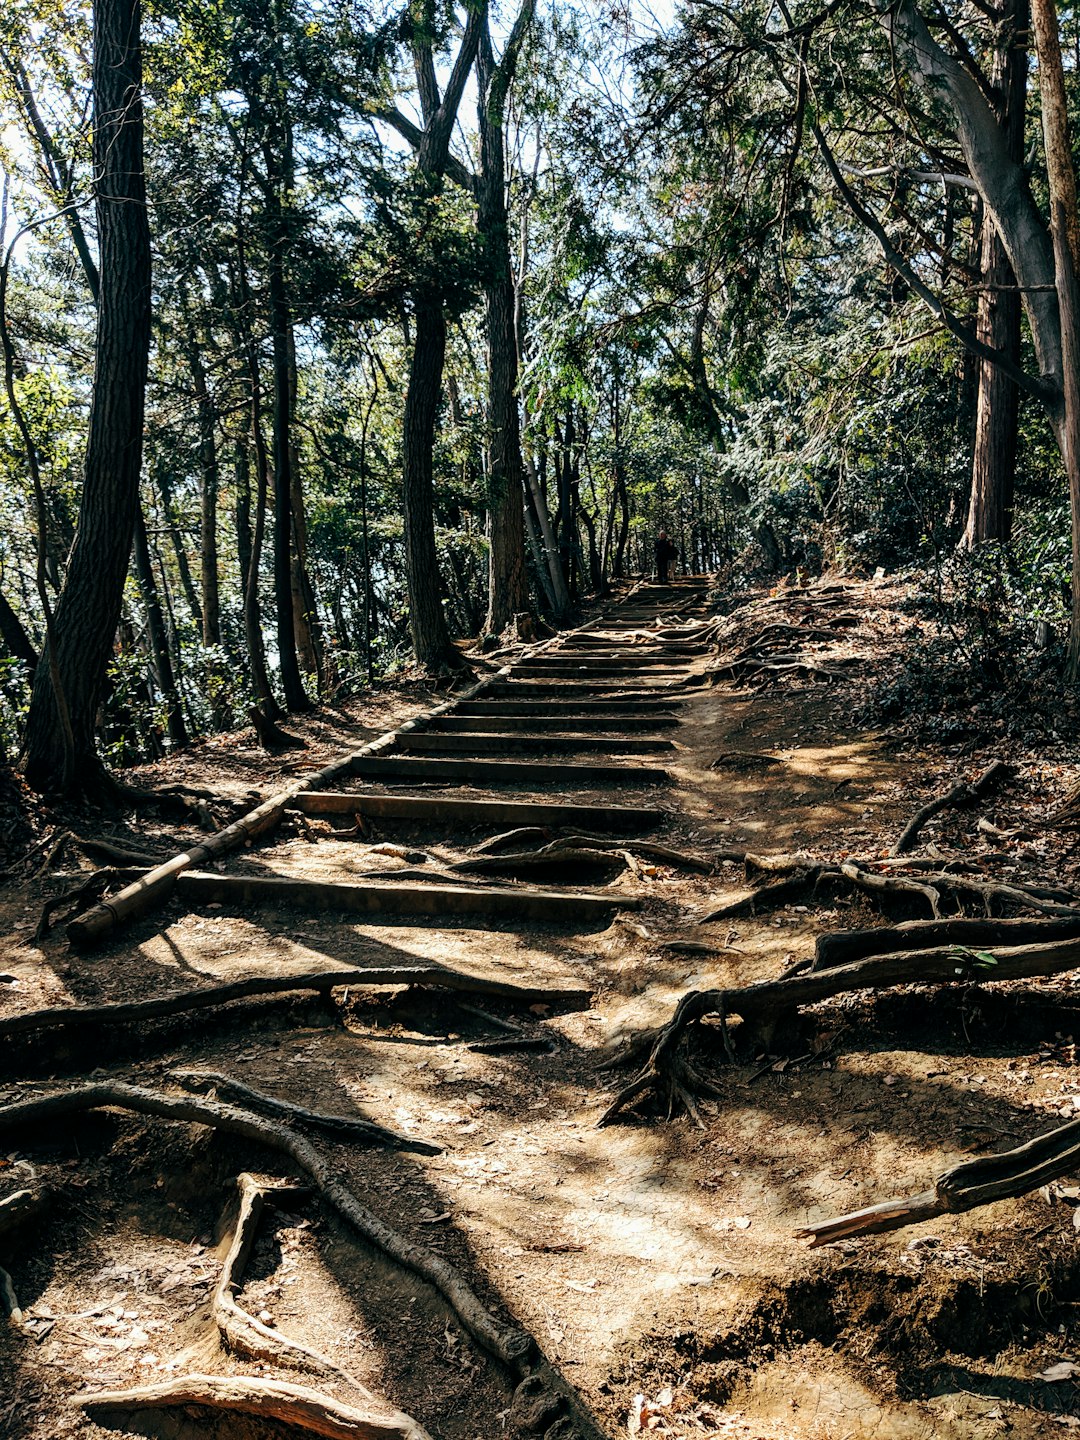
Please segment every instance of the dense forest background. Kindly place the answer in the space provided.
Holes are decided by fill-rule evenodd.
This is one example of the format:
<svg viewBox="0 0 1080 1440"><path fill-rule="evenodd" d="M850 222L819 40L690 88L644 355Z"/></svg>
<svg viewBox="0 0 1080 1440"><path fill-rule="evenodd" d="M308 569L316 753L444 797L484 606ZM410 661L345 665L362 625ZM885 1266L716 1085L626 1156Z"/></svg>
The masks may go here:
<svg viewBox="0 0 1080 1440"><path fill-rule="evenodd" d="M630 7L523 0L519 10L418 1L385 11L356 0L177 0L140 7L128 0L12 0L0 21L3 177L0 288L5 400L0 412L0 742L40 786L79 779L88 726L108 767L150 758L205 734L347 694L418 663L431 672L460 664L459 640L565 621L614 579L650 567L655 534L666 526L688 571L718 573L723 586L788 571L910 569L938 628L950 684L1020 685L1067 672L1071 594L1070 470L1075 469L1077 226L1073 154L1080 30L1039 0L1033 34L1023 0L946 0L933 6L697 0L659 17Z"/></svg>

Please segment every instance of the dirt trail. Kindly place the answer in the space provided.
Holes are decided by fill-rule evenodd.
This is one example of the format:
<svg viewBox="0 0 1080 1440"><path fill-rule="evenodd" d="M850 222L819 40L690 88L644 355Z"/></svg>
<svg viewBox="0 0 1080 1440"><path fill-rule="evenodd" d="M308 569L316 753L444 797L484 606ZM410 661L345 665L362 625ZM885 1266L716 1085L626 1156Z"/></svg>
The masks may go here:
<svg viewBox="0 0 1080 1440"><path fill-rule="evenodd" d="M1069 1210L1035 1196L890 1236L807 1253L792 1237L798 1225L919 1184L962 1155L1005 1146L1045 1128L1046 1107L1071 1105L1068 1071L1032 1057L1039 1030L914 996L834 1001L820 1016L824 1046L796 1045L766 1074L761 1060L717 1069L718 1096L703 1103L705 1128L644 1116L599 1131L595 1123L622 1078L596 1069L618 1041L666 1018L685 990L767 979L810 950L820 929L881 919L864 901L795 904L765 916L703 927L697 917L745 888L740 866L702 875L646 857L494 877L451 870L508 823L431 819L355 819L306 807L285 832L228 862L226 873L366 884L383 880L411 894L437 883L525 894L584 892L611 902L602 919L570 925L515 916L352 915L217 901L191 909L178 897L89 956L73 957L58 939L9 946L0 1015L46 1003L104 1003L257 974L424 963L553 990L546 1004L356 989L333 1005L303 997L125 1037L118 1053L52 1053L44 1074L123 1078L160 1087L180 1067L211 1069L311 1109L360 1115L445 1148L431 1158L317 1139L343 1181L378 1215L455 1263L497 1315L524 1328L571 1387L600 1435L734 1436L770 1440L1054 1434L1075 1426L1077 1386L1039 1377L1050 1365L1074 1358L1080 1268ZM387 773L349 785L358 805L371 794L636 808L644 838L705 858L731 845L762 851L877 848L908 816L895 798L900 768L876 737L842 732L812 691L752 695L699 683L709 653L639 639L662 616L675 627L707 613L703 583L641 588L611 613L515 668L513 677L392 751ZM198 1372L298 1379L297 1373L221 1351L207 1306L229 1239L237 1172L288 1173L266 1149L207 1131L107 1112L47 1135L19 1136L0 1170L0 1198L37 1173L63 1189L53 1214L0 1251L30 1325L0 1332L0 1437L115 1434L79 1410L77 1394ZM239 1298L248 1311L326 1355L443 1440L586 1431L525 1427L510 1377L473 1343L433 1289L364 1246L329 1212L310 1201L265 1222ZM143 1416L140 1433L230 1439L283 1433L267 1421L212 1421L200 1410L179 1421ZM447 758L556 765L551 769L419 781L414 762ZM49 1086L8 1063L0 1099L23 1098ZM523 1039L548 1043L492 1055L470 1045ZM560 1005L556 991L591 988L590 1009ZM621 767L608 778L582 764Z"/></svg>

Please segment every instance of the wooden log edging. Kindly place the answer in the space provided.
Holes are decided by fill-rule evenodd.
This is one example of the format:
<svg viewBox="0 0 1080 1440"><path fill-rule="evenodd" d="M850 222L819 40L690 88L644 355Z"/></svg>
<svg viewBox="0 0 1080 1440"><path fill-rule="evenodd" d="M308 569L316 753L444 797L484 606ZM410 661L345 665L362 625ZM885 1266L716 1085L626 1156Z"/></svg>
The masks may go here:
<svg viewBox="0 0 1080 1440"><path fill-rule="evenodd" d="M399 736L421 727L424 722L452 710L457 703L482 695L498 681L509 676L509 667L501 668L458 696L416 717L313 773L292 783L223 830L185 852L175 855L72 921L66 927L67 938L74 947L89 948L101 942L119 926L142 915L170 898L179 874L225 856L275 827L300 793L321 789L354 773L353 765L369 756L377 756L391 748Z"/></svg>
<svg viewBox="0 0 1080 1440"><path fill-rule="evenodd" d="M179 874L217 859L247 844L276 826L299 794L318 790L356 772L356 764L368 756L375 757L390 749L400 736L422 729L427 723L509 681L513 667L508 664L491 673L459 695L416 716L312 774L294 782L221 831L192 848L169 859L132 882L114 896L101 902L68 923L65 931L72 946L86 949L98 944L122 924L139 917L170 898ZM587 629L589 623L551 637L523 650L514 663L521 663L559 646L570 636ZM627 599L640 588L640 582L629 591Z"/></svg>

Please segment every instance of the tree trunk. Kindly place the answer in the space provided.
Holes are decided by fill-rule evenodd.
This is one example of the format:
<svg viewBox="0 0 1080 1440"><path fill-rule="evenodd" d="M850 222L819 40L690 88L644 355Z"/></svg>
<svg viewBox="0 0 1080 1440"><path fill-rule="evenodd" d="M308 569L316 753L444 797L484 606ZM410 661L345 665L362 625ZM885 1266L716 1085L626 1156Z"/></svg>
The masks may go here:
<svg viewBox="0 0 1080 1440"><path fill-rule="evenodd" d="M532 0L526 0L500 66L495 66L487 19L481 33L477 57L479 92L480 173L477 184L479 229L485 246L489 277L485 288L488 361L488 448L489 578L486 632L498 634L529 606L524 547L523 470L517 389L518 371L515 326L515 292L511 266L508 216L506 207L504 137L505 98L525 31L531 20Z"/></svg>
<svg viewBox="0 0 1080 1440"><path fill-rule="evenodd" d="M978 391L969 506L962 547L968 549L988 540L1008 540L1011 532L1020 390L999 365L977 358ZM991 216L984 212L980 270L984 289L980 291L976 333L981 340L1019 365L1021 354L1021 300L1011 265ZM1011 0L1001 23L990 76L996 97L995 110L1004 130L1011 159L1018 162L1023 160L1028 60L1027 55L1028 0Z"/></svg>
<svg viewBox="0 0 1080 1440"><path fill-rule="evenodd" d="M442 608L434 525L433 448L446 345L446 327L441 294L422 284L413 290L414 338L403 426L403 496L406 573L410 613L410 628L417 660L428 669L460 663L452 645ZM440 98L434 60L431 18L428 5L418 0L410 6L411 44L424 125L417 149L417 167L433 199L439 192L449 159L449 146L465 83L476 57L481 29L487 18L486 0L469 10L465 28L445 89Z"/></svg>
<svg viewBox="0 0 1080 1440"><path fill-rule="evenodd" d="M56 662L70 713L76 763L71 788L85 790L101 783L104 772L95 747L95 718L118 623L138 507L145 390L151 327L151 259L143 161L143 115L141 93L141 14L139 0L97 0L94 9L93 95L94 99L93 145L100 260L100 292L95 349L95 368L78 528L56 612ZM36 789L52 788L62 771L64 752L60 718L47 666L40 666L33 689L26 738L26 777Z"/></svg>
<svg viewBox="0 0 1080 1440"><path fill-rule="evenodd" d="M167 707L167 731L173 747L186 747L189 739L173 668L164 618L154 574L144 516L140 505L137 512L134 533L134 554L137 579L146 614L149 643L157 680Z"/></svg>
<svg viewBox="0 0 1080 1440"><path fill-rule="evenodd" d="M1066 91L1055 0L1032 0L1031 8L1039 69L1042 117L1050 203L1050 222L1060 319L1063 390L1061 408L1052 417L1069 484L1072 525L1071 621L1068 652L1068 677L1075 683L1080 677L1080 215L1077 204L1077 182L1070 141Z"/></svg>
<svg viewBox="0 0 1080 1440"><path fill-rule="evenodd" d="M260 427L257 422L260 393L259 387L254 385L252 403L257 469L256 509L253 532L251 525L250 463L246 440L238 441L236 464L237 488L237 546L241 573L243 621L254 692L259 706L268 719L277 720L281 714L268 676L259 595L259 582L268 494L268 464Z"/></svg>
<svg viewBox="0 0 1080 1440"><path fill-rule="evenodd" d="M21 660L27 667L30 677L33 677L38 661L37 652L18 615L13 609L1 591L0 594L0 639L8 653L14 659Z"/></svg>
<svg viewBox="0 0 1080 1440"><path fill-rule="evenodd" d="M404 418L403 453L404 489L404 535L410 614L410 631L417 660L425 667L437 668L451 661L452 648L443 610L434 525L433 447L446 343L446 327L440 297L424 290L415 296L414 341Z"/></svg>
<svg viewBox="0 0 1080 1440"><path fill-rule="evenodd" d="M268 275L273 361L274 568L276 611L276 633L282 682L287 710L295 712L310 710L310 702L304 689L297 653L294 617L292 564L293 538L293 491L291 426L292 418L292 397L289 332L290 322L281 252L285 239L283 218L277 201Z"/></svg>

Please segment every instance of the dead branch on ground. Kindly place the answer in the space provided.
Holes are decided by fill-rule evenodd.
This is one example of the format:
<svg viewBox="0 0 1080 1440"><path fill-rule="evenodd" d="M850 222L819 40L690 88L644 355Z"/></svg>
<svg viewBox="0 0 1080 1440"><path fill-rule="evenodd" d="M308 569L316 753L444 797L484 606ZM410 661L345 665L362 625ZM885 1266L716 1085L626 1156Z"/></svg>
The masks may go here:
<svg viewBox="0 0 1080 1440"><path fill-rule="evenodd" d="M810 1225L796 1232L799 1237L811 1239L811 1248L854 1235L865 1235L894 1230L944 1214L962 1212L1004 1199L1022 1196L1080 1168L1080 1118L1011 1150L955 1165L938 1176L933 1189L908 1198L892 1199L840 1217Z"/></svg>
<svg viewBox="0 0 1080 1440"><path fill-rule="evenodd" d="M945 810L976 803L1007 776L1009 767L999 759L994 759L973 782L960 782L944 794L929 802L918 810L908 823L890 852L891 856L902 856L912 849L921 831L928 821Z"/></svg>

